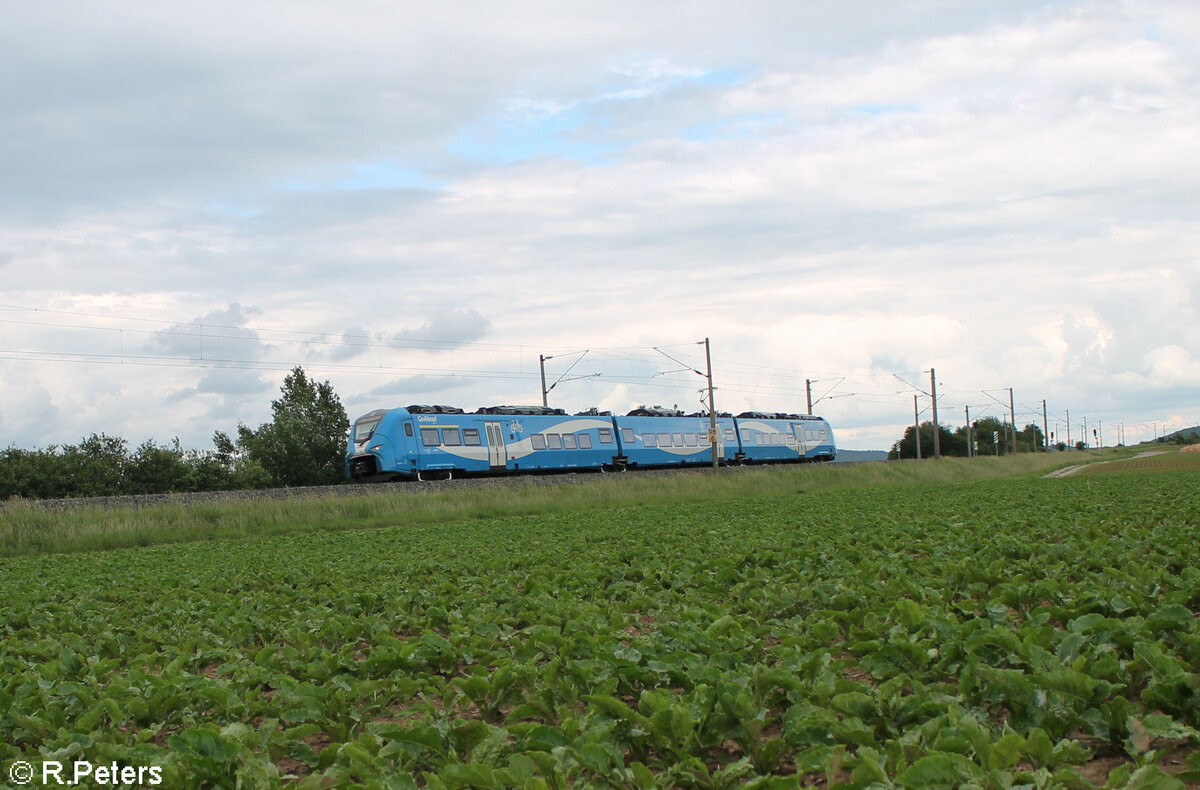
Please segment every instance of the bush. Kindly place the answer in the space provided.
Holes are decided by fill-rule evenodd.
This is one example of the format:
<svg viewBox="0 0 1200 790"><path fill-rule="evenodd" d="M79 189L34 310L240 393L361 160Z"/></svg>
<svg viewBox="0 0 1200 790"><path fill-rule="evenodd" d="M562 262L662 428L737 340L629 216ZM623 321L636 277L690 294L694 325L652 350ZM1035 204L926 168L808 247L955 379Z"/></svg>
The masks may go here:
<svg viewBox="0 0 1200 790"><path fill-rule="evenodd" d="M75 445L29 450L10 447L0 452L0 501L15 498L42 499L264 488L272 485L271 477L259 462L219 446L216 451L184 451L176 438L170 445L160 446L147 439L130 455L125 439L94 434Z"/></svg>

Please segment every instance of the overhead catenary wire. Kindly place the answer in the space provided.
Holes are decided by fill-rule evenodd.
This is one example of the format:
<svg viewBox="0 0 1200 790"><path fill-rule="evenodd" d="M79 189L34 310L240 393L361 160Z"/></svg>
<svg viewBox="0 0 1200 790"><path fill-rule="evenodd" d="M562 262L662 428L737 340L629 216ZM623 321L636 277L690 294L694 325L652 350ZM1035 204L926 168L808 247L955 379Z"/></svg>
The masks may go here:
<svg viewBox="0 0 1200 790"><path fill-rule="evenodd" d="M23 320L0 318L0 323L70 329L169 338L195 338L200 342L294 343L309 350L315 347L334 351L338 348L367 350L476 351L511 353L523 358L532 355L529 343L510 344L469 340L425 338L383 333L367 334L321 330L301 330L246 324L234 324L196 319L185 321L31 307L3 304L0 309L31 313L150 325L157 328L102 325L94 323ZM556 355L591 353L600 356L651 365L653 361L645 347L627 346L579 348L563 346L552 349ZM718 358L714 364L744 373L798 379L800 373L794 369ZM74 353L76 359L114 356L107 353L99 354L0 348L0 356L18 354L25 359L34 359L40 353L51 359ZM736 386L742 392L796 394L802 391L802 381L793 386L765 383L741 383ZM660 354L665 348L675 350L674 360L694 373L701 364L687 362L688 353L694 342L653 347ZM323 369L366 369L366 366L336 365L326 359L313 359L306 354L304 362L318 365ZM122 353L126 359L156 357L171 360L172 367L182 365L176 356L128 353L121 337ZM262 360L218 359L222 365L263 365ZM855 378L870 378L889 374L859 372ZM847 374L816 373L846 381ZM384 370L412 367L376 364ZM888 393L871 393L870 398L886 397ZM658 377L670 375L673 371L656 371ZM207 350L196 356L202 359Z"/></svg>
<svg viewBox="0 0 1200 790"><path fill-rule="evenodd" d="M695 341L655 345L555 346L422 336L429 326L378 332L313 330L220 320L220 314L188 320L0 304L0 324L17 330L0 334L0 360L21 363L119 365L181 369L218 369L276 372L302 366L313 372L530 382L538 379L530 363L540 351L558 355L578 354L576 362L554 384L586 378L603 378L604 383L667 390L690 389L689 377L701 368ZM713 360L722 391L754 399L795 400L811 396L811 383L834 382L816 397L817 402L840 400L868 406L898 405L914 390L930 398L931 394L910 380L931 371L855 370L851 372L814 371L718 357ZM22 341L20 328L58 331L51 343ZM943 408L964 408L952 402L979 390L945 390L937 405ZM1046 411L1021 402L1020 416L1036 423ZM585 355L596 364L591 371L567 377ZM1009 405L983 389L990 401L979 414L984 417L992 407ZM908 389L892 390L877 385L882 378L901 382ZM657 356L666 356L682 368L664 370ZM1086 427L1089 421L1067 418L1067 427ZM244 344L254 345L250 353L238 353ZM411 358L411 354L431 355L428 360ZM373 352L375 357L369 364L362 355ZM1018 415L1013 404L1010 416L1014 424Z"/></svg>

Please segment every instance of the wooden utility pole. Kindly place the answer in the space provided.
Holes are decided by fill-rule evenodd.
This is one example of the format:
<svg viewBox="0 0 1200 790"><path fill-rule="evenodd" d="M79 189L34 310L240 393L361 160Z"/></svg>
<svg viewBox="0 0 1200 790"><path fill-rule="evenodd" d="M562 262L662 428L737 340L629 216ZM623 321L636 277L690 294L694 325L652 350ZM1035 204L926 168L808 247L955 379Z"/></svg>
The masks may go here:
<svg viewBox="0 0 1200 790"><path fill-rule="evenodd" d="M810 417L813 413L813 409L811 385L811 380L806 379L807 412Z"/></svg>
<svg viewBox="0 0 1200 790"><path fill-rule="evenodd" d="M1044 443L1043 450L1048 453L1049 449L1048 421L1046 403L1045 399L1043 399L1043 435Z"/></svg>
<svg viewBox="0 0 1200 790"><path fill-rule="evenodd" d="M931 368L930 374L931 382L932 415L933 427L933 456L935 460L940 458L940 429L938 420L937 405L936 378L935 370Z"/></svg>

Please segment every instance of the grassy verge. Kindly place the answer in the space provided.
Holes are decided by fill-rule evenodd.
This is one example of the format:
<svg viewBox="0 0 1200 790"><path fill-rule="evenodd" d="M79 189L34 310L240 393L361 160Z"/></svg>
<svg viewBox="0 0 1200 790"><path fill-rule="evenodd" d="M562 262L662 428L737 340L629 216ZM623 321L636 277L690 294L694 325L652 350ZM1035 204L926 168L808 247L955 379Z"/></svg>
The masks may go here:
<svg viewBox="0 0 1200 790"><path fill-rule="evenodd" d="M102 550L169 543L271 536L299 531L351 529L436 523L468 518L583 512L599 509L685 502L775 497L805 491L959 481L1039 475L1059 466L1127 457L1131 451L1106 450L1083 453L1014 456L917 462L761 467L655 475L564 476L561 483L546 485L546 479L517 485L446 489L418 484L397 494L394 489L367 496L197 502L181 500L146 506L80 506L58 511L33 503L9 502L0 511L0 557Z"/></svg>

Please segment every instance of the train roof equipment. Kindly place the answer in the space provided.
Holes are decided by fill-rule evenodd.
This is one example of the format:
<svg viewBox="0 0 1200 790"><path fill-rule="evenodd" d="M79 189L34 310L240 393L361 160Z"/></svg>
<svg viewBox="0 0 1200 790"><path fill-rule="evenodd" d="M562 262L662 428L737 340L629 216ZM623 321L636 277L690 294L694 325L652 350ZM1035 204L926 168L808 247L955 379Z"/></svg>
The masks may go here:
<svg viewBox="0 0 1200 790"><path fill-rule="evenodd" d="M663 417L680 417L684 416L683 411L678 409L670 409L658 406L648 407L643 405L630 411L626 416L633 417L640 416Z"/></svg>
<svg viewBox="0 0 1200 790"><path fill-rule="evenodd" d="M553 408L545 406L527 405L499 405L479 408L475 413L490 415L532 415L555 416L566 416L566 411L560 408Z"/></svg>

